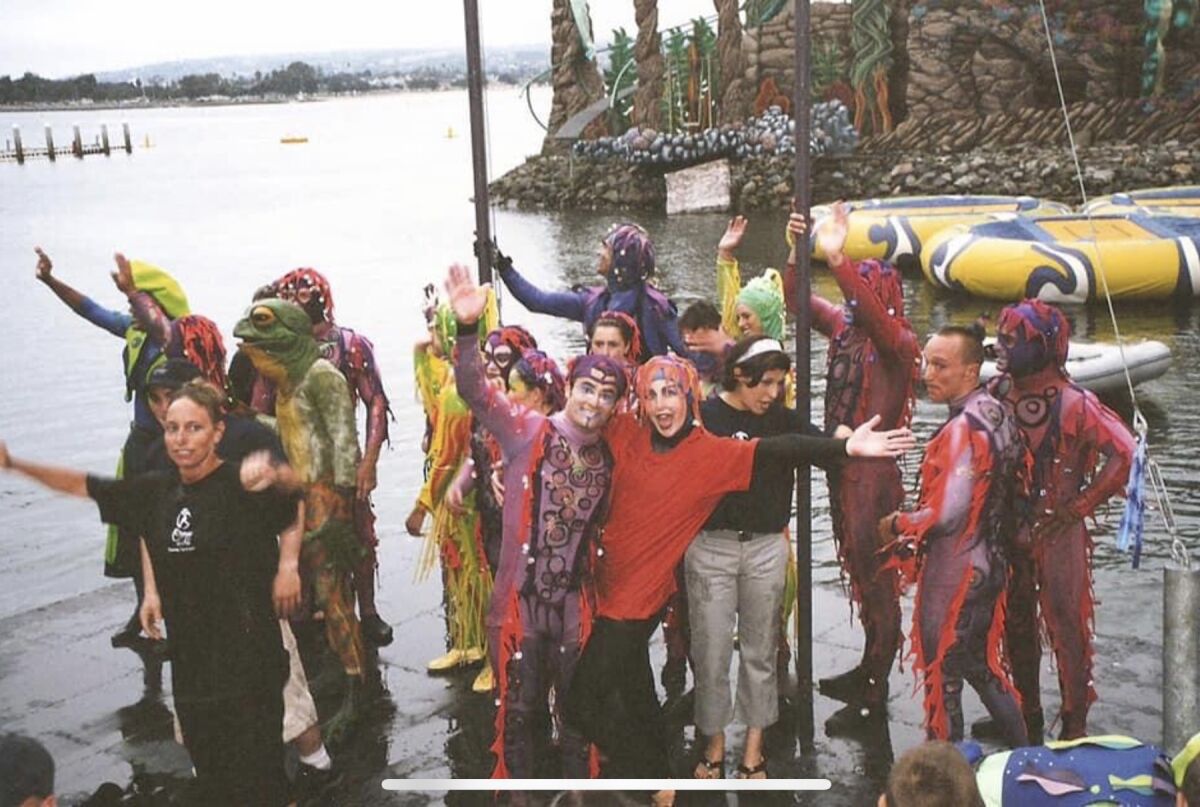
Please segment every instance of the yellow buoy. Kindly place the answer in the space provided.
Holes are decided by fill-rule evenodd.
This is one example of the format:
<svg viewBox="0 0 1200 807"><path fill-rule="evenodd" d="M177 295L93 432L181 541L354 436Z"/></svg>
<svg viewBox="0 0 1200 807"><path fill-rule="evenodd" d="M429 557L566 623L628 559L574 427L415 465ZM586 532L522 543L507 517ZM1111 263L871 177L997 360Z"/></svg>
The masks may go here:
<svg viewBox="0 0 1200 807"><path fill-rule="evenodd" d="M280 138L280 144L301 144L309 142L307 136L299 136L289 135Z"/></svg>

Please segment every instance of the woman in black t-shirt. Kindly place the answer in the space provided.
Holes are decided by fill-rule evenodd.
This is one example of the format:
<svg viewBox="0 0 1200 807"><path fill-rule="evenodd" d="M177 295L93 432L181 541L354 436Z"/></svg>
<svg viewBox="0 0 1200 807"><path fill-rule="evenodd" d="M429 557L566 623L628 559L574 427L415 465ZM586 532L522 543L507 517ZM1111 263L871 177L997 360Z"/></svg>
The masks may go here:
<svg viewBox="0 0 1200 807"><path fill-rule="evenodd" d="M763 730L778 719L776 654L779 646L789 552L784 532L790 519L795 466L782 463L757 470L747 491L726 494L684 556L696 687L695 716L697 731L707 739L695 778L722 778L724 774L725 730L734 715L729 676L735 626L740 645L736 705L739 719L748 727L739 773L743 778L762 778L767 774L763 754ZM755 336L738 341L726 358L721 391L700 405L704 427L714 434L748 440L796 432L822 434L780 403L791 363L781 344L771 337Z"/></svg>
<svg viewBox="0 0 1200 807"><path fill-rule="evenodd" d="M288 668L277 619L294 610L300 597L296 564L301 538L302 512L290 469L261 454L252 455L239 468L223 462L215 450L223 435L218 394L206 385L190 384L175 393L164 423L166 448L174 469L118 480L86 475L79 471L44 466L15 459L0 442L0 466L20 472L55 490L96 500L103 519L136 525L146 544L161 597L163 615L172 650L172 682L177 711L203 803L279 807L291 803L282 742L282 687Z"/></svg>

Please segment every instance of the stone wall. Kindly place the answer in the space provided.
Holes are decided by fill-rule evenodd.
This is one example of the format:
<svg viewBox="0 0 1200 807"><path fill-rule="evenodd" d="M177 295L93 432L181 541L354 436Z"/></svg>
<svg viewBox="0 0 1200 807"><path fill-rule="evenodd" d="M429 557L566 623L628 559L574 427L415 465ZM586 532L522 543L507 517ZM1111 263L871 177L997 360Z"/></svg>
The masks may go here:
<svg viewBox="0 0 1200 807"><path fill-rule="evenodd" d="M910 117L952 112L962 115L983 115L1030 106L1058 106L1058 98L1043 21L1037 0L921 0L910 8L906 47L909 65L906 99ZM1054 48L1068 101L1089 100L1097 101L1138 96L1141 56L1141 4L1122 0L1077 0L1073 3L1047 2L1054 39ZM1072 12L1054 11L1071 6Z"/></svg>
<svg viewBox="0 0 1200 807"><path fill-rule="evenodd" d="M897 195L984 194L1031 195L1076 205L1080 200L1073 164L1061 146L1020 146L980 147L967 152L937 153L924 149L858 153L844 157L820 157L813 160L813 196L816 203ZM491 185L493 203L507 208L540 209L664 210L667 196L662 174L614 161L594 163L557 156L535 157ZM1093 196L1141 188L1200 182L1200 141L1169 140L1154 144L1109 144L1082 148L1080 154L1088 195ZM732 210L788 209L792 195L794 157L777 155L731 162L730 194Z"/></svg>
<svg viewBox="0 0 1200 807"><path fill-rule="evenodd" d="M857 148L861 152L878 152L923 150L935 153L946 153L1025 144L1066 148L1069 140L1060 107L1046 108L1027 107L1011 111L998 111L982 116L964 117L953 111L922 116L914 114L889 134L861 139ZM1149 144L1175 140L1187 143L1200 143L1200 101L1199 97L1191 102L1158 101L1150 103L1140 99L1119 99L1099 102L1081 101L1067 106L1076 145L1087 146L1109 143Z"/></svg>
<svg viewBox="0 0 1200 807"><path fill-rule="evenodd" d="M1058 106L1058 98L1038 0L891 0L894 66L889 84L892 115L899 122L907 117L949 113L980 116L1027 106ZM1140 3L1129 0L1045 0L1067 101L1100 101L1139 97L1145 24ZM746 66L741 80L757 89L769 77L788 98L793 88L794 35L791 4L768 23L744 32L742 47ZM1200 97L1200 24L1181 34L1176 33L1168 51L1167 96ZM811 6L814 59L821 48L835 48L846 64L852 62L850 4L815 2ZM814 101L839 97L837 89L819 88ZM733 117L752 114L749 101Z"/></svg>

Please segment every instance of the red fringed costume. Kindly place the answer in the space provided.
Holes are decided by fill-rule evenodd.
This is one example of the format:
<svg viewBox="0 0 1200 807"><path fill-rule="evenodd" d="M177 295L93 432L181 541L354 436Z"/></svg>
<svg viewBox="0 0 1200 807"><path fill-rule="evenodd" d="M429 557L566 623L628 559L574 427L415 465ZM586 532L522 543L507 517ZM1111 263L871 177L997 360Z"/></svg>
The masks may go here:
<svg viewBox="0 0 1200 807"><path fill-rule="evenodd" d="M1043 729L1039 676L1041 652L1038 615L1055 655L1062 698L1062 739L1085 737L1087 711L1096 697L1092 682L1094 602L1091 579L1092 542L1084 520L1112 495L1122 492L1135 448L1134 437L1119 417L1088 391L1071 382L1063 371L1071 328L1059 310L1041 301L1027 300L1003 309L998 328L999 367L1006 373L991 382L992 393L1009 401L1034 456L1032 504L1012 550L1007 644L1031 739L1039 742Z"/></svg>
<svg viewBox="0 0 1200 807"><path fill-rule="evenodd" d="M814 293L810 298L813 327L830 340L824 422L827 435L840 424L855 428L879 413L881 431L909 425L921 351L911 325L904 316L900 273L888 265L871 259L857 264L845 259L830 268L845 298L845 306L837 306ZM899 596L895 572L879 567L877 524L882 517L897 510L905 497L898 463L889 459L850 459L828 474L833 532L843 573L849 580L851 600L857 607L866 638L861 665L847 674L832 680L847 684L836 689L861 692L863 703L881 706L887 699L887 678L901 642ZM789 309L797 310L795 264L789 263L784 279ZM840 698L842 694L831 689L826 692Z"/></svg>
<svg viewBox="0 0 1200 807"><path fill-rule="evenodd" d="M1025 746L1027 738L1018 702L1002 652L1007 564L1005 550L1018 524L1015 504L1023 499L1027 487L1030 459L1010 410L980 387L951 404L950 417L929 442L921 468L921 489L917 511L896 515L892 528L900 537L892 547L903 560L896 564L909 582L915 577L917 584L912 643L916 669L924 686L927 737L958 742L963 736L962 690L964 678L974 688L1012 747Z"/></svg>

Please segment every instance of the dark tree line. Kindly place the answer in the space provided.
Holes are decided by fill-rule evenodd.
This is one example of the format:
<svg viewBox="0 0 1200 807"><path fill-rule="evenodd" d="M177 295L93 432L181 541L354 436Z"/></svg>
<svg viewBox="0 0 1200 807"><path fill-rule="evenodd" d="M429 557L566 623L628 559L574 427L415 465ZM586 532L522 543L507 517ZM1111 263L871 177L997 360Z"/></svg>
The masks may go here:
<svg viewBox="0 0 1200 807"><path fill-rule="evenodd" d="M39 103L57 103L88 100L95 102L127 101L143 97L149 100L194 99L216 96L232 97L278 95L294 96L300 93L342 93L369 91L371 72L326 74L306 63L298 61L266 74L259 72L252 77L223 77L215 73L190 74L168 83L143 83L140 79L133 82L99 82L92 73L62 80L47 79L29 72L15 80L8 76L0 76L0 104Z"/></svg>

